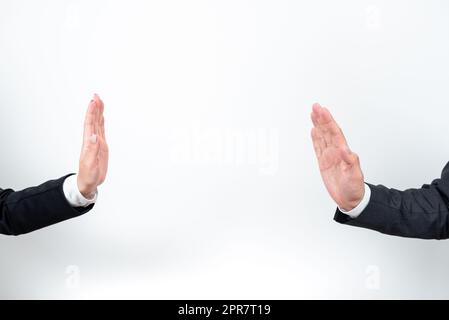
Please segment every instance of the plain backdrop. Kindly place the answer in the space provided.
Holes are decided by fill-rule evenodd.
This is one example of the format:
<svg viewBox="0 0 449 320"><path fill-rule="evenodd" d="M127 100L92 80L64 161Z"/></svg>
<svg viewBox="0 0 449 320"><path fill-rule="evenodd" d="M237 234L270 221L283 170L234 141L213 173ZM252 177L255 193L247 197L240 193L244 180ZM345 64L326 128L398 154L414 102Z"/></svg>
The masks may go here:
<svg viewBox="0 0 449 320"><path fill-rule="evenodd" d="M310 110L315 100L330 108L345 133L352 149L360 155L367 182L400 189L415 188L438 178L449 157L448 99L449 71L449 3L444 0L351 0L277 1L254 0L62 1L0 0L0 185L5 188L23 189L77 170L84 114L93 92L99 93L106 105L107 134L110 146L110 171L94 211L82 217L22 237L0 237L0 298L73 298L201 299L400 298L449 298L449 242L427 241L396 238L337 224L332 220L336 208L322 184L310 139Z"/></svg>

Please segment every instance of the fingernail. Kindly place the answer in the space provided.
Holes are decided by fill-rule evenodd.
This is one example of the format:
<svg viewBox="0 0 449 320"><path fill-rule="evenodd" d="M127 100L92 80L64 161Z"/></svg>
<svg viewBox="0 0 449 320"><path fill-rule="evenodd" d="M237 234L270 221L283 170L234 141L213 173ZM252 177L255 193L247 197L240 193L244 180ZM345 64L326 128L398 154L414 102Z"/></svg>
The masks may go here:
<svg viewBox="0 0 449 320"><path fill-rule="evenodd" d="M95 144L97 141L97 135L95 134L93 134L90 138L91 143Z"/></svg>

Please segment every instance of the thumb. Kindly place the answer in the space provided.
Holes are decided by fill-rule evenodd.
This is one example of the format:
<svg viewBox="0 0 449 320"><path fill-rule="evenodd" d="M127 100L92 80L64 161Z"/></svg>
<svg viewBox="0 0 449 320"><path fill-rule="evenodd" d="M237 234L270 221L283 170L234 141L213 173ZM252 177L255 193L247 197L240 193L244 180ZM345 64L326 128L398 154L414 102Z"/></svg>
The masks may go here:
<svg viewBox="0 0 449 320"><path fill-rule="evenodd" d="M342 148L341 147L340 152L341 156L343 160L347 165L352 166L359 163L359 159L358 155L354 153L350 150L348 146L346 146Z"/></svg>

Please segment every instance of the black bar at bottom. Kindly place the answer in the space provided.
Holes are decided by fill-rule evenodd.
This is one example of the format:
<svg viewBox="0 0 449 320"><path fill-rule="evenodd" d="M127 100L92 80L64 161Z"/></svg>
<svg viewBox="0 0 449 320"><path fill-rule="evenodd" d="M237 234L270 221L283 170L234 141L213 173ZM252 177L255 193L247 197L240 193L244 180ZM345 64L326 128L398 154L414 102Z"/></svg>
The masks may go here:
<svg viewBox="0 0 449 320"><path fill-rule="evenodd" d="M271 300L249 301L237 300L233 301L217 300L156 300L120 301L116 300L72 301L61 300L53 301L46 300L26 301L5 300L0 302L0 314L3 319L8 319L7 314L11 314L17 319L28 315L47 320L53 318L60 320L64 320L68 317L82 319L104 319L108 316L118 319L184 319L189 320L212 319L320 319L324 317L333 319L338 318L363 320L368 318L381 320L387 318L396 317L400 318L416 316L426 319L433 315L446 314L449 307L449 301L319 301Z"/></svg>

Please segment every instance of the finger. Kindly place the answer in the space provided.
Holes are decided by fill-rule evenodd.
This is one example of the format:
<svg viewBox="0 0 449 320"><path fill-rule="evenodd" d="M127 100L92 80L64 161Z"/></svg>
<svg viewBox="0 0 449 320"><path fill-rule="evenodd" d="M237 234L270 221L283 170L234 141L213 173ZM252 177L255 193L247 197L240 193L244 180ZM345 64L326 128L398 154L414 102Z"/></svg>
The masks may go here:
<svg viewBox="0 0 449 320"><path fill-rule="evenodd" d="M103 101L101 99L98 94L95 93L93 98L97 105L99 109L99 116L102 116L103 115L104 107Z"/></svg>
<svg viewBox="0 0 449 320"><path fill-rule="evenodd" d="M328 147L331 143L331 136L325 131L320 123L321 121L320 117L321 117L320 113L322 112L322 107L319 103L315 103L312 107L313 110L311 116L312 121L316 130L316 134L320 137L319 140L322 151L323 150Z"/></svg>
<svg viewBox="0 0 449 320"><path fill-rule="evenodd" d="M320 111L320 115L318 119L319 124L319 128L325 133L325 137L328 144L331 144L337 147L347 145L347 142L345 136L330 112L327 108L322 107Z"/></svg>
<svg viewBox="0 0 449 320"><path fill-rule="evenodd" d="M99 127L99 135L101 136L104 141L106 141L105 130L105 121L104 116L101 116Z"/></svg>
<svg viewBox="0 0 449 320"><path fill-rule="evenodd" d="M319 125L318 120L318 114L314 112L312 112L311 115L311 119L314 126L316 129Z"/></svg>
<svg viewBox="0 0 449 320"><path fill-rule="evenodd" d="M312 116L312 121L314 124L315 128L317 128L321 134L324 142L325 142L326 146L331 145L332 143L332 137L329 131L328 125L329 121L329 118L325 118L324 109L320 104L316 103L315 103L312 108L313 109Z"/></svg>
<svg viewBox="0 0 449 320"><path fill-rule="evenodd" d="M105 140L104 140L102 136L100 136L99 139L100 146L98 156L99 171L100 171L99 179L100 183L102 183L106 177L107 172L108 168L109 153L109 149L107 144Z"/></svg>
<svg viewBox="0 0 449 320"><path fill-rule="evenodd" d="M100 179L100 185L106 178L107 173L108 169L108 165L109 153L108 148L101 147L99 153L99 161Z"/></svg>
<svg viewBox="0 0 449 320"><path fill-rule="evenodd" d="M95 92L94 97L100 108L101 112L102 115L104 108L104 104L102 100L98 94L96 93Z"/></svg>
<svg viewBox="0 0 449 320"><path fill-rule="evenodd" d="M318 120L321 107L318 103L314 103L316 104L313 104L312 109L311 118L313 123L316 128L317 126L318 128L319 124Z"/></svg>
<svg viewBox="0 0 449 320"><path fill-rule="evenodd" d="M99 119L103 116L104 110L104 104L102 100L101 99L98 94L94 94L94 99L99 109L98 111Z"/></svg>
<svg viewBox="0 0 449 320"><path fill-rule="evenodd" d="M321 105L318 103L314 103L312 107L313 112L318 113L319 113L320 109L321 109Z"/></svg>
<svg viewBox="0 0 449 320"><path fill-rule="evenodd" d="M100 108L98 100L98 98L94 95L95 110L94 115L95 113L94 124L94 134L99 135L99 131L100 125L99 123L100 119Z"/></svg>
<svg viewBox="0 0 449 320"><path fill-rule="evenodd" d="M320 159L322 155L323 150L325 147L324 143L323 145L323 140L321 136L316 128L312 128L311 135L315 152L318 159Z"/></svg>
<svg viewBox="0 0 449 320"><path fill-rule="evenodd" d="M338 126L335 121L333 117L327 108L323 107L322 106L318 112L319 115L317 119L320 127L325 131L328 131L332 133L336 133L340 130L338 130Z"/></svg>
<svg viewBox="0 0 449 320"><path fill-rule="evenodd" d="M332 136L327 125L328 124L327 120L323 117L323 109L320 105L316 112L315 118L317 123L316 127L319 132L320 133L326 147L332 145L332 140L333 142Z"/></svg>
<svg viewBox="0 0 449 320"><path fill-rule="evenodd" d="M317 116L314 114L312 114L312 120L314 124L315 134L319 137L319 141L322 149L328 148L326 147L331 144L331 138L329 134L321 130L319 125L317 123Z"/></svg>
<svg viewBox="0 0 449 320"><path fill-rule="evenodd" d="M104 104L102 100L97 93L94 95L95 101L99 109L98 112L98 134L103 137L104 140L106 140L105 134L104 123Z"/></svg>
<svg viewBox="0 0 449 320"><path fill-rule="evenodd" d="M99 100L100 110L100 114L99 129L99 133L102 137L106 142L105 127L104 110L104 104L102 100L97 96Z"/></svg>
<svg viewBox="0 0 449 320"><path fill-rule="evenodd" d="M106 177L108 169L109 151L106 140L105 131L104 108L104 104L98 94L95 94L95 100L99 108L98 112L98 125L99 143L100 145L98 155L98 162L100 174L99 177L99 183L102 184Z"/></svg>
<svg viewBox="0 0 449 320"><path fill-rule="evenodd" d="M88 106L88 107L85 118L84 127L84 141L87 141L94 133L95 110L95 104L93 100L91 100Z"/></svg>

